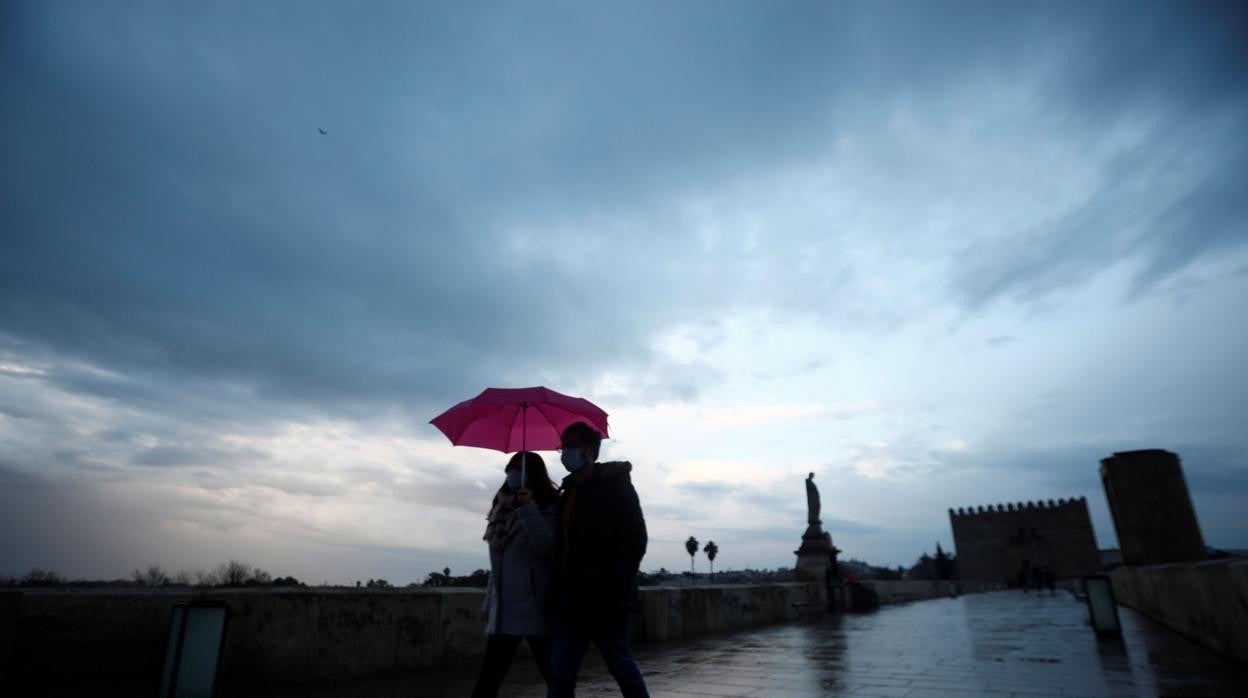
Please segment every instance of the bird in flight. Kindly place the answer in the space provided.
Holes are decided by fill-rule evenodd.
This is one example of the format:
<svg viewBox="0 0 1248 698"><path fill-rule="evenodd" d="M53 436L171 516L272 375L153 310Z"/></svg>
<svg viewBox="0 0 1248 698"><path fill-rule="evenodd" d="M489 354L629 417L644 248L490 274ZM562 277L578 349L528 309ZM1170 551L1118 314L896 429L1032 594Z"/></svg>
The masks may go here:
<svg viewBox="0 0 1248 698"><path fill-rule="evenodd" d="M318 132L322 135L327 135L328 131L323 128L318 128Z"/></svg>

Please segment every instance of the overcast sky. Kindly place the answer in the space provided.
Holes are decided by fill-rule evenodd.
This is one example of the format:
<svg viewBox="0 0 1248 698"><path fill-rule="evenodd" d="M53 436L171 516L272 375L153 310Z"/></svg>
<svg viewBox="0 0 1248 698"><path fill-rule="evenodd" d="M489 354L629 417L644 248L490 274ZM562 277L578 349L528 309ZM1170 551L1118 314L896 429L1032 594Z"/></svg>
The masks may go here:
<svg viewBox="0 0 1248 698"><path fill-rule="evenodd" d="M1099 459L1121 449L1164 448L1179 452L1208 544L1248 548L1248 42L1242 3L624 3L4 2L0 20L0 574L42 566L72 577L114 577L150 563L193 571L233 557L308 581L421 580L431 569L487 567L483 520L505 460L500 454L452 446L426 421L487 386L543 385L593 400L612 415L606 457L630 460L652 538L643 568L687 568L683 539L716 540L722 568L791 565L805 522L804 473L817 472L826 526L846 556L897 566L950 539L949 507L1086 496L1100 547L1117 545L1097 473Z"/></svg>

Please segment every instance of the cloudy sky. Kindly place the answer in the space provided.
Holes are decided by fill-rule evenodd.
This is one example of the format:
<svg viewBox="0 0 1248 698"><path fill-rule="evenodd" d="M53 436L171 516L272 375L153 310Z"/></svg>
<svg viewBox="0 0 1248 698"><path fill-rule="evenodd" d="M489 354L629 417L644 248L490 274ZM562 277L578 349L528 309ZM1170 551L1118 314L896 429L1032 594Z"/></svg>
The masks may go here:
<svg viewBox="0 0 1248 698"><path fill-rule="evenodd" d="M309 581L420 580L432 569L486 567L483 518L504 462L499 454L450 446L426 421L486 386L544 385L592 399L612 415L607 457L631 460L652 536L645 567L687 567L686 536L719 543L721 567L790 565L805 522L804 473L816 471L827 526L846 556L897 566L950 539L948 507L1086 495L1101 548L1116 545L1096 467L1112 451L1157 447L1180 453L1207 543L1248 548L1248 137L1248 21L1237 3L736 3L180 3L154 2L4 2L0 16L0 573L19 574L36 565L73 577L121 576L146 563L194 570L234 557Z"/></svg>

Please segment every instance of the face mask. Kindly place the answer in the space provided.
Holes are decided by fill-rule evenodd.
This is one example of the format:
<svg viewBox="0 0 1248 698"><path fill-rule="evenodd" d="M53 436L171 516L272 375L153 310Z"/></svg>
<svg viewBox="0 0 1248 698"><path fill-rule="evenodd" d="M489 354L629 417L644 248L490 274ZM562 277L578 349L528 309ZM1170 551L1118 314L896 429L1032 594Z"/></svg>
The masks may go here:
<svg viewBox="0 0 1248 698"><path fill-rule="evenodd" d="M514 491L518 490L522 485L522 473L518 470L506 471L506 484Z"/></svg>
<svg viewBox="0 0 1248 698"><path fill-rule="evenodd" d="M561 454L561 461L565 468L570 472L575 472L585 464L580 449L564 449Z"/></svg>

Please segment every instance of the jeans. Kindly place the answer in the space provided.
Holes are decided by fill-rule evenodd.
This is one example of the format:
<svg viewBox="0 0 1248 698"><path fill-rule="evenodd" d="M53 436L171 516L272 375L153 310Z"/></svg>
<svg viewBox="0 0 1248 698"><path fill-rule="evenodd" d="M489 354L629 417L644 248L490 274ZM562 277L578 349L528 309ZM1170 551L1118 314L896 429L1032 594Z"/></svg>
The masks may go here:
<svg viewBox="0 0 1248 698"><path fill-rule="evenodd" d="M550 648L550 638L542 636L530 636L526 637L517 635L489 634L487 638L486 650L478 680L472 694L473 698L492 698L497 695L502 682L510 667L516 650L522 639L527 639L529 647L543 679L549 680Z"/></svg>
<svg viewBox="0 0 1248 698"><path fill-rule="evenodd" d="M627 620L622 618L617 621L599 621L588 625L564 621L556 622L552 629L551 672L548 681L548 698L572 698L575 694L575 688L582 659L590 641L597 646L607 666L625 698L649 698L648 692L641 672L633 658L627 644Z"/></svg>

